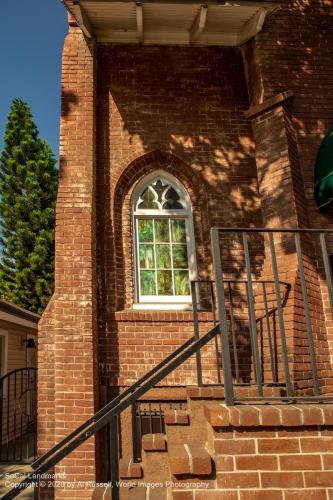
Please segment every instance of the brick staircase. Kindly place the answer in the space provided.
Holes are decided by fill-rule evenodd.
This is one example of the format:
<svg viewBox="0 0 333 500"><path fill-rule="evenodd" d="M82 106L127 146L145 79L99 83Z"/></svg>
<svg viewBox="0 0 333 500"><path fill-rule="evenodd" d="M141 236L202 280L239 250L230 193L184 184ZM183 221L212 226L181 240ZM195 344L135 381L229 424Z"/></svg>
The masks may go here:
<svg viewBox="0 0 333 500"><path fill-rule="evenodd" d="M121 483L120 496L121 500L186 500L192 497L192 490L198 488L197 492L202 491L209 494L209 498L221 498L218 491L212 496L216 487L217 469L227 464L217 455L212 442L213 422L216 426L216 411L215 420L211 420L213 409L218 409L224 398L224 387L214 387L187 387L187 410L168 410L164 412L165 433L145 434L142 439L142 460L141 464L133 463L132 459L124 458L120 460L120 473ZM249 397L255 394L254 389L247 387L236 387L237 397ZM265 388L265 396L277 396L281 389L275 388ZM111 498L111 496L97 496L93 498Z"/></svg>
<svg viewBox="0 0 333 500"><path fill-rule="evenodd" d="M4 500L11 500L43 473L50 470L91 437L101 430L108 431L104 441L107 452L106 469L112 482L96 484L90 489L75 490L75 498L89 498L95 500L160 500L250 500L254 499L285 500L301 499L322 500L333 499L333 403L333 398L307 398L304 404L299 397L297 405L290 394L286 395L283 387L263 387L263 398L258 401L258 387L232 385L235 399L225 392L223 386L188 387L185 394L177 397L182 403L186 398L186 406L163 408L164 424L160 426L157 434L144 434L142 439L141 462L136 464L129 455L124 455L119 462L119 417L124 411L132 407L132 415L141 416L140 411L134 405L147 404L155 412L150 400L158 383L213 339L219 332L219 327L215 326L200 339L190 338L162 362L98 411L35 462L34 471L4 496ZM125 437L133 440L134 456L139 457L135 433ZM39 489L40 498L51 498L48 491ZM64 498L63 491L58 489L54 498ZM150 432L157 428L153 426L150 413ZM163 397L170 403L174 398ZM157 412L156 417L162 419L162 414ZM170 390L164 387L164 396ZM163 399L160 395L155 402Z"/></svg>

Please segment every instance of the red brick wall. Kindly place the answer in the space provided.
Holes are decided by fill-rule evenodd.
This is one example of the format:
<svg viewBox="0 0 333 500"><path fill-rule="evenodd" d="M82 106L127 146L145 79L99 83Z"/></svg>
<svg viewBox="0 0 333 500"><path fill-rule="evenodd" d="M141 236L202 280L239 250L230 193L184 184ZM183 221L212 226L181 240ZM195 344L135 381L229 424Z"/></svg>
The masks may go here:
<svg viewBox="0 0 333 500"><path fill-rule="evenodd" d="M251 125L243 114L249 105L241 55L238 49L163 47L145 47L100 45L98 49L98 69L97 144L98 235L100 348L102 366L115 373L111 378L121 385L131 383L143 372L162 359L193 332L190 317L179 323L177 313L170 313L167 321L160 323L159 314L150 313L148 324L138 312L139 321L119 320L114 310L131 309L133 302L132 234L131 225L131 194L137 182L151 170L164 169L178 178L188 191L192 203L199 278L210 277L211 265L209 228L213 226L240 225L260 225L260 217ZM193 374L187 378L176 376L172 383L193 383ZM150 359L142 364L137 353L144 349ZM160 337L165 345L162 350L156 340Z"/></svg>
<svg viewBox="0 0 333 500"><path fill-rule="evenodd" d="M175 351L177 347L193 335L193 321L191 312L157 312L130 311L114 313L111 325L110 338L105 340L107 348L103 360L102 378L104 382L113 386L126 386L131 385L140 377L150 370L159 362ZM163 386L172 385L195 385L197 381L194 356L159 384ZM217 383L215 343L211 342L207 347L202 350L202 358L203 378L205 383ZM212 326L212 315L207 313L199 313L201 334L207 333Z"/></svg>

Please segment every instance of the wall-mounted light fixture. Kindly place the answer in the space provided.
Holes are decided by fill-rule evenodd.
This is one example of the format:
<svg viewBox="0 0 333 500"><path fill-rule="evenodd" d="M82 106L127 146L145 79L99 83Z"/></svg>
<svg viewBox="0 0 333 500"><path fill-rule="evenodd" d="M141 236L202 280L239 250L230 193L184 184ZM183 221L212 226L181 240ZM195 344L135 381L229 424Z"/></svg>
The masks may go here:
<svg viewBox="0 0 333 500"><path fill-rule="evenodd" d="M28 339L24 339L23 342L24 346L28 349L36 348L36 344L34 339L32 338L26 338Z"/></svg>

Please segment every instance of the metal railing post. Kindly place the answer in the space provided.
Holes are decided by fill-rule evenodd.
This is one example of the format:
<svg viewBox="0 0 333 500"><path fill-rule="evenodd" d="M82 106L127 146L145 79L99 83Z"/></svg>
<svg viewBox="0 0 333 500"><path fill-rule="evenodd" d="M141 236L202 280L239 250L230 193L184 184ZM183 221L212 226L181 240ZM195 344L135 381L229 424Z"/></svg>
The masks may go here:
<svg viewBox="0 0 333 500"><path fill-rule="evenodd" d="M111 480L112 496L112 500L119 500L119 448L118 421L118 417L119 416L115 415L110 418L109 434L110 446L110 458Z"/></svg>
<svg viewBox="0 0 333 500"><path fill-rule="evenodd" d="M10 412L10 396L11 394L10 375L7 379L7 412L6 421L7 419L6 426L7 435L6 452L6 459L8 462L9 458L9 449L8 442L10 439L10 416L9 418ZM22 439L21 442L21 453L20 458L22 461ZM21 430L22 428L22 413L21 415ZM23 373L22 371L21 374Z"/></svg>
<svg viewBox="0 0 333 500"><path fill-rule="evenodd" d="M277 383L277 374L275 361L274 356L274 348L273 344L271 331L269 314L267 298L266 291L266 283L262 281L262 286L264 302L264 306L266 323L268 340L269 345L270 359L271 366L272 372L272 378L274 383Z"/></svg>
<svg viewBox="0 0 333 500"><path fill-rule="evenodd" d="M239 364L237 348L236 329L236 327L234 317L233 301L231 284L232 283L228 282L228 292L230 304L230 319L232 338L233 352L234 358L235 372L237 383L241 382L240 381L239 368Z"/></svg>
<svg viewBox="0 0 333 500"><path fill-rule="evenodd" d="M325 274L328 290L331 309L332 315L333 313L333 294L332 273L331 266L329 261L326 243L325 234L321 232L320 237L320 241L321 247L324 266Z"/></svg>
<svg viewBox="0 0 333 500"><path fill-rule="evenodd" d="M292 396L293 393L290 376L288 355L283 315L283 311L280 293L278 270L277 263L274 240L273 234L271 231L269 234L269 240L270 250L272 262L272 267L274 279L274 284L277 306L282 348L282 354L285 374L286 384L286 388L287 396Z"/></svg>
<svg viewBox="0 0 333 500"><path fill-rule="evenodd" d="M1 462L3 458L2 454L3 446L2 448L3 436L3 388L4 380L2 379L0 379L0 460Z"/></svg>
<svg viewBox="0 0 333 500"><path fill-rule="evenodd" d="M193 311L194 333L194 337L196 341L199 340L199 330L198 311L197 306L198 304L197 299L196 282L191 280L191 287L192 303ZM196 355L197 380L199 388L203 385L202 378L202 373L201 352L197 350Z"/></svg>
<svg viewBox="0 0 333 500"><path fill-rule="evenodd" d="M314 394L318 397L320 394L320 390L317 371L317 365L314 345L313 334L310 312L308 298L307 287L305 278L304 269L301 251L301 246L300 237L299 233L295 233L295 240L297 257L300 276L301 286L304 306L306 325L307 335L309 347L311 364L311 370L313 379L314 389Z"/></svg>
<svg viewBox="0 0 333 500"><path fill-rule="evenodd" d="M253 292L253 287L251 271L251 267L249 250L248 243L248 234L244 232L242 234L243 244L245 259L245 268L247 277L248 289L248 302L250 325L251 341L253 345L253 359L255 374L256 381L258 388L258 394L261 398L263 395L262 377L259 353L258 339L258 335L256 321L255 308L255 304Z"/></svg>
<svg viewBox="0 0 333 500"><path fill-rule="evenodd" d="M132 444L133 462L137 464L140 460L140 451L139 447L141 442L141 436L138 435L137 414L137 402L135 401L131 406L132 429Z"/></svg>
<svg viewBox="0 0 333 500"><path fill-rule="evenodd" d="M232 376L229 342L228 333L228 326L225 302L224 283L220 250L218 229L213 228L211 231L211 236L213 260L215 276L215 281L217 293L217 297L219 320L219 326L221 337L223 364L225 398L226 404L230 406L234 405L234 396Z"/></svg>
<svg viewBox="0 0 333 500"><path fill-rule="evenodd" d="M218 384L221 384L221 373L219 359L219 353L218 336L215 336L214 340L215 346L216 361L217 377ZM212 310L213 318L213 325L215 328L216 324L216 308L213 283L212 281L209 282L210 286L210 297Z"/></svg>

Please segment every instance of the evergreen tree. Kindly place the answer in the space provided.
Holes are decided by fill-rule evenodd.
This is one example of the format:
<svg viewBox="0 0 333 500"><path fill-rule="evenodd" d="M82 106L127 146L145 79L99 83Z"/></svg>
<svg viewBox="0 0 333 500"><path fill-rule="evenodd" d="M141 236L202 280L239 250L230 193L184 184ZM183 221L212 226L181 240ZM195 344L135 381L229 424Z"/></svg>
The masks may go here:
<svg viewBox="0 0 333 500"><path fill-rule="evenodd" d="M38 129L34 123L29 105L20 99L14 99L9 114L4 137L4 146L0 159L0 222L1 226L0 243L2 250L0 266L0 297L18 305L39 313L44 310L53 292L54 266L54 240L55 208L58 174L55 159L49 146L38 137Z"/></svg>

